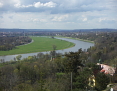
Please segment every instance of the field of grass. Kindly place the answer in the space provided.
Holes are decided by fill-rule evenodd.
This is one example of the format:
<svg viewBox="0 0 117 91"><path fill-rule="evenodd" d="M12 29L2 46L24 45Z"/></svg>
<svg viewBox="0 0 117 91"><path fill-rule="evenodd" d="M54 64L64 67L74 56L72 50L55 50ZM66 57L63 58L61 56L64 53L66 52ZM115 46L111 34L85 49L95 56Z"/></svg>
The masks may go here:
<svg viewBox="0 0 117 91"><path fill-rule="evenodd" d="M34 42L31 43L26 45L18 46L14 49L9 51L0 51L0 55L2 56L3 55L11 55L18 54L31 53L38 52L49 51L53 50L53 45L57 46L56 47L56 51L57 50L68 48L74 46L74 44L70 42L62 40L49 38L47 37L30 37L32 38Z"/></svg>
<svg viewBox="0 0 117 91"><path fill-rule="evenodd" d="M86 40L77 38L67 37L62 37L63 38L67 38L77 40L86 42L93 43L94 43L94 41ZM62 36L58 36L60 37Z"/></svg>

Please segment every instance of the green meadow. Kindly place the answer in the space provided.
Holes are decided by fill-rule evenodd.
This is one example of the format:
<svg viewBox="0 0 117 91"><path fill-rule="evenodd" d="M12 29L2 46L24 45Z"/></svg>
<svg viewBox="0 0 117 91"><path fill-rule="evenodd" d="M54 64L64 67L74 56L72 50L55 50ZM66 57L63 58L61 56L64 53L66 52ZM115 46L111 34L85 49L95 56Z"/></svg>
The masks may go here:
<svg viewBox="0 0 117 91"><path fill-rule="evenodd" d="M94 43L94 41L82 39L77 38L67 37L58 36L58 37L63 38L67 38L77 40L86 42L93 43Z"/></svg>
<svg viewBox="0 0 117 91"><path fill-rule="evenodd" d="M64 49L74 46L74 43L73 43L66 41L58 39L55 39L47 37L31 37L33 40L33 42L29 44L25 45L18 46L12 50L6 51L0 51L0 55L2 55L0 56L7 55L22 54L27 53L42 52L47 51L52 51L53 49L53 45L57 46L56 47L56 50Z"/></svg>

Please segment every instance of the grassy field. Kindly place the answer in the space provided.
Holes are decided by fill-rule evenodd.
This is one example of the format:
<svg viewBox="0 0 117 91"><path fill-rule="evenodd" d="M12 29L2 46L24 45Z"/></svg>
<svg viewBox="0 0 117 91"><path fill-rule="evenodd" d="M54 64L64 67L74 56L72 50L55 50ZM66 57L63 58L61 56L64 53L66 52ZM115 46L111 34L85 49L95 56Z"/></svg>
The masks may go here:
<svg viewBox="0 0 117 91"><path fill-rule="evenodd" d="M49 38L47 37L30 37L32 38L34 42L31 43L26 45L18 46L14 49L9 51L0 51L0 55L2 56L3 55L7 55L20 54L29 53L38 52L49 51L53 50L53 45L56 45L56 50L58 50L68 48L74 46L74 44L73 43L62 40Z"/></svg>
<svg viewBox="0 0 117 91"><path fill-rule="evenodd" d="M93 41L87 40L76 38L68 37L64 37L58 36L62 38L67 38L77 40L86 42L93 43L95 42Z"/></svg>

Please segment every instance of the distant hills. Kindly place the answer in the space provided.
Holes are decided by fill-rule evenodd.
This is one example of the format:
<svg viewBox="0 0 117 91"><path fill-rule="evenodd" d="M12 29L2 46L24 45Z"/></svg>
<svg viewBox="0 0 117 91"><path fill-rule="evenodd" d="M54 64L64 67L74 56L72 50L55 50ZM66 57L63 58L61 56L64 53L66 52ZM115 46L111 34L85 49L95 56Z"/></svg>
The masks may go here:
<svg viewBox="0 0 117 91"><path fill-rule="evenodd" d="M86 31L84 32L89 31L93 31L91 32L95 31L99 31L102 32L100 31L105 32L110 32L108 31L112 32L110 31L116 31L117 33L117 29L110 29L106 28L108 29L104 28L102 29L75 29L72 31L83 31L81 32Z"/></svg>
<svg viewBox="0 0 117 91"><path fill-rule="evenodd" d="M45 32L43 31L48 32L63 32L61 31L65 32L69 31L67 32L80 32L78 31L83 32L89 32L98 31L107 32L111 31L109 32L114 31L116 31L117 33L117 29L105 29L107 28L103 29L72 29L74 30L70 29L72 30L62 29L16 29L14 28L12 29L0 28L0 32L25 32L23 31L28 32L36 32L40 31L43 32L41 31Z"/></svg>
<svg viewBox="0 0 117 91"><path fill-rule="evenodd" d="M12 29L0 28L0 32L18 32L29 31L26 29Z"/></svg>

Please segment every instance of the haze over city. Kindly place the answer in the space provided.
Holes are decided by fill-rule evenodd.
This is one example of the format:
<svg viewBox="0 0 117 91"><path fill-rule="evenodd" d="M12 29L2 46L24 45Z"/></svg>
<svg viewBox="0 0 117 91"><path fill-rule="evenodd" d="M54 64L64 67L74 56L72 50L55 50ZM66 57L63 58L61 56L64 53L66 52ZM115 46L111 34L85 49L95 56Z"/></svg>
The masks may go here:
<svg viewBox="0 0 117 91"><path fill-rule="evenodd" d="M117 29L117 11L116 13L117 5L117 0L61 0L63 1L59 0L0 0L0 28L14 28L33 29L85 29L104 28L112 28Z"/></svg>

